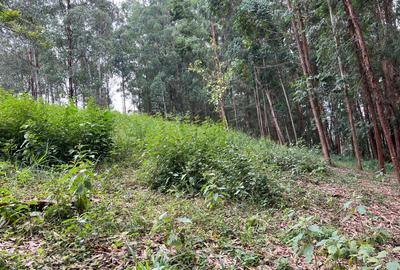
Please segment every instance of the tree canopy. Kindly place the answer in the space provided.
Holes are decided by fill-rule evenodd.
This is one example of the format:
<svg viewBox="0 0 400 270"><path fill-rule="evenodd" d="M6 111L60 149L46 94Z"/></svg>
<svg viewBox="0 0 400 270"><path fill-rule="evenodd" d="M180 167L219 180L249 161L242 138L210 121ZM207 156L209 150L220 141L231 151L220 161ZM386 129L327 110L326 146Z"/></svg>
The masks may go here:
<svg viewBox="0 0 400 270"><path fill-rule="evenodd" d="M380 170L384 170L385 161L391 161L397 169L400 152L400 75L397 67L400 60L399 43L399 3L391 0L380 1L294 0L279 1L257 0L216 1L212 0L175 0L123 1L117 5L109 0L93 1L87 0L5 1L0 2L0 85L17 93L29 92L32 96L56 103L69 99L84 106L92 96L100 106L108 107L112 105L110 92L120 91L123 99L123 111L131 104L139 111L150 114L175 115L219 119L228 127L242 130L254 136L269 137L282 144L305 144L309 146L319 146L328 162L332 155L356 155L359 169L364 159L376 159Z"/></svg>

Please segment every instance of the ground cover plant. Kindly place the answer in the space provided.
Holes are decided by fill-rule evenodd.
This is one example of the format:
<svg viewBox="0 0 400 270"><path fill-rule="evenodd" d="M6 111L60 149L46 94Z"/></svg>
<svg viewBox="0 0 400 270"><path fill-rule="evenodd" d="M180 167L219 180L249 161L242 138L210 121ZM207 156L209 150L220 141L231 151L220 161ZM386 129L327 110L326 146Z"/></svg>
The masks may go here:
<svg viewBox="0 0 400 270"><path fill-rule="evenodd" d="M325 163L313 152L300 147L289 148L277 145L270 141L254 139L239 132L228 131L222 126L207 122L191 124L187 121L176 119L168 122L159 117L151 117L143 115L123 116L117 121L115 129L115 158L131 162L137 164L140 177L152 187L162 191L183 191L184 193L195 194L202 192L213 200L217 200L226 197L239 200L244 199L250 199L263 204L274 204L280 200L281 186L280 182L283 172L289 172L293 175L312 174L323 174L326 169Z"/></svg>
<svg viewBox="0 0 400 270"><path fill-rule="evenodd" d="M400 0L75 0L0 0L0 269L26 269L209 270L220 269L400 270Z"/></svg>
<svg viewBox="0 0 400 270"><path fill-rule="evenodd" d="M190 121L184 118L164 119L159 116L111 114L95 107L79 110L72 106L57 106L33 101L26 97L3 97L3 104L30 103L32 110L20 115L29 115L28 120L21 121L21 126L34 119L41 127L37 147L45 143L71 147L75 151L67 158L55 163L50 155L46 155L40 164L24 159L30 152L9 152L2 155L0 165L0 269L278 269L399 269L400 220L396 217L399 210L399 188L392 176L359 171L341 166L335 168L324 163L318 150L309 150L300 146L289 147L276 144L268 140L259 140L208 121ZM82 144L77 140L77 148L70 140L53 142L51 130L61 130L58 123L48 118L48 111L64 112L72 109L77 119L110 125L102 159L91 157L98 152L97 144ZM0 107L2 117L9 115L17 119L26 119L21 116L13 116L10 107ZM22 130L13 125L2 125L2 130ZM83 139L86 133L84 129L93 125L78 125Z"/></svg>
<svg viewBox="0 0 400 270"><path fill-rule="evenodd" d="M30 97L26 95L16 97L4 91L0 90L0 154L8 159L20 162L29 165L35 164L39 165L48 164L61 164L71 161L77 153L85 153L95 159L104 157L112 147L112 114L93 105L93 103L89 103L85 109L78 110L76 106L72 103L68 105L49 105L43 101L37 102Z"/></svg>

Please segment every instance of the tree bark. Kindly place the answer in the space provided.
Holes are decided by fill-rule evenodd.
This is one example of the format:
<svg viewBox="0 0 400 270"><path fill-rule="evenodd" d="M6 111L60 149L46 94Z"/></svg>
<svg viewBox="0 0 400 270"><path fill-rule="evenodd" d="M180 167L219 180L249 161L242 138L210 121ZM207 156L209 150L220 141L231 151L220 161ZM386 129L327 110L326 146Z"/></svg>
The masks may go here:
<svg viewBox="0 0 400 270"><path fill-rule="evenodd" d="M397 156L396 150L394 146L391 134L388 120L383 107L383 100L384 100L382 92L375 78L369 56L367 48L365 42L363 33L360 26L358 16L355 11L352 4L351 0L343 0L345 7L346 12L355 31L355 36L362 58L362 63L364 67L368 81L369 85L375 94L376 104L378 114L387 144L391 157L396 176L400 183L400 163Z"/></svg>
<svg viewBox="0 0 400 270"><path fill-rule="evenodd" d="M394 134L394 141L396 149L397 156L400 157L400 137L399 130L400 126L399 119L396 118L396 109L398 109L398 105L396 104L397 98L395 86L395 75L394 66L392 61L388 59L384 59L382 62L382 69L384 77L384 84L386 101L385 104L385 108L387 108L388 113L390 117L390 120Z"/></svg>
<svg viewBox="0 0 400 270"><path fill-rule="evenodd" d="M270 124L268 123L270 123L267 110L267 105L265 96L264 91L261 91L263 99L263 105L264 111L263 109L264 115L264 121L266 130L265 133L271 138L272 134L271 136Z"/></svg>
<svg viewBox="0 0 400 270"><path fill-rule="evenodd" d="M218 48L218 38L217 33L216 26L214 22L212 22L211 25L212 44L212 48L214 53L214 61L216 72L216 76L217 84L221 83L223 81L223 77L221 65L219 57ZM222 121L224 126L228 128L228 123L225 110L224 93L218 93L219 97L218 102L219 111L221 120Z"/></svg>
<svg viewBox="0 0 400 270"><path fill-rule="evenodd" d="M254 94L256 109L259 127L259 129L261 137L265 137L265 131L263 117L262 113L261 106L259 91L259 86L261 86L261 84L259 80L259 72L255 66L254 68L254 75L255 83Z"/></svg>
<svg viewBox="0 0 400 270"><path fill-rule="evenodd" d="M349 86L347 82L344 65L342 59L340 49L340 41L337 34L336 25L336 21L333 12L331 4L331 0L327 0L329 11L331 23L332 31L335 42L336 52L336 56L340 74L342 80L344 84L344 98L346 110L348 115L348 119L351 132L353 145L353 149L357 162L357 167L360 171L363 169L361 153L357 136L357 131L355 126L352 108L352 103L349 96Z"/></svg>
<svg viewBox="0 0 400 270"><path fill-rule="evenodd" d="M127 113L126 102L125 84L125 78L123 75L121 79L121 84L123 99L123 113L125 114Z"/></svg>
<svg viewBox="0 0 400 270"><path fill-rule="evenodd" d="M295 125L294 123L292 111L289 99L287 93L285 85L284 85L281 73L281 71L279 68L278 73L278 74L280 82L284 95L288 111L289 115L289 117L291 124L296 144L298 143L298 139Z"/></svg>
<svg viewBox="0 0 400 270"><path fill-rule="evenodd" d="M379 121L376 112L374 102L372 96L371 90L366 76L364 66L363 68L360 52L356 49L356 55L358 60L359 66L359 70L363 87L363 93L364 101L367 105L365 108L367 116L370 117L373 127L374 139L374 149L376 149L376 157L378 161L379 170L385 173L386 171L385 166L385 162L383 146L381 130L380 131ZM351 26L349 29L353 37L354 30ZM357 49L357 44L353 38L353 40Z"/></svg>
<svg viewBox="0 0 400 270"><path fill-rule="evenodd" d="M239 127L238 120L237 106L236 102L236 98L235 93L231 92L232 97L232 101L234 113L235 121L236 128L238 128Z"/></svg>
<svg viewBox="0 0 400 270"><path fill-rule="evenodd" d="M317 128L320 141L324 158L326 162L331 163L329 149L323 123L322 122L320 113L319 102L315 94L315 81L311 78L314 74L309 57L308 42L304 32L304 26L302 20L301 14L299 8L296 8L296 17L292 17L292 28L299 52L299 56L303 72L303 76L304 75L307 81L307 86L309 90L309 95L308 95L315 123ZM287 6L290 13L294 13L291 4L291 0L287 0Z"/></svg>
<svg viewBox="0 0 400 270"><path fill-rule="evenodd" d="M30 82L30 88L31 94L34 99L37 100L39 95L38 86L38 67L36 51L34 48L30 48L28 51L28 61L30 64L31 73Z"/></svg>
<svg viewBox="0 0 400 270"><path fill-rule="evenodd" d="M67 13L66 16L67 16L66 21L66 25L67 47L67 52L68 56L67 57L68 79L68 95L70 99L74 99L75 94L73 84L73 33L72 28L71 11L72 7L71 4L71 0L66 0Z"/></svg>
<svg viewBox="0 0 400 270"><path fill-rule="evenodd" d="M283 145L284 143L285 145L285 139L281 128L280 127L276 114L273 103L271 95L268 89L266 89L265 92L270 108L270 110L273 122L278 136L279 143Z"/></svg>

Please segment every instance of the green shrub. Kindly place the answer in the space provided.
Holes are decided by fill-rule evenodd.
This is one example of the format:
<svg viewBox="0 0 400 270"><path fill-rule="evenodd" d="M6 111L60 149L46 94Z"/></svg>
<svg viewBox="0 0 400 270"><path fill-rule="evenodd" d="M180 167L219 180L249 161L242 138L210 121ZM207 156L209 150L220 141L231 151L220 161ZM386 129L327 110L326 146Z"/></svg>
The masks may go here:
<svg viewBox="0 0 400 270"><path fill-rule="evenodd" d="M368 235L360 238L349 238L337 230L326 226L322 226L314 223L314 217L310 216L308 217L300 217L298 221L287 229L286 240L288 244L291 244L293 252L298 255L304 256L308 263L314 262L316 266L319 264L317 260L323 259L323 265L330 269L344 269L343 264L346 260L348 264L355 269L382 269L383 264L388 258L389 253L385 250L378 251L388 239L383 239L384 242L378 243L373 238Z"/></svg>
<svg viewBox="0 0 400 270"><path fill-rule="evenodd" d="M15 97L9 94L4 91L0 91L0 154L11 160L21 161L25 164L53 164L69 162L73 159L77 152L86 152L89 157L98 158L104 157L108 153L112 146L111 129L112 131L112 113L104 111L90 104L84 109L78 109L74 104L66 105L51 105L42 101L36 102L26 95Z"/></svg>
<svg viewBox="0 0 400 270"><path fill-rule="evenodd" d="M127 159L139 167L139 176L153 188L166 192L172 190L194 194L202 193L207 197L216 197L215 203L211 201L211 205L219 202L223 198L230 197L238 200L249 199L266 204L276 203L279 199L281 191L279 180L283 171L290 171L297 174L309 173L324 170L326 165L317 156L298 147L291 149L283 146L279 146L267 140L257 140L238 132L228 131L221 126L207 122L195 124L190 124L183 121L166 121L159 117L152 117L143 115L119 116L114 131L114 158Z"/></svg>

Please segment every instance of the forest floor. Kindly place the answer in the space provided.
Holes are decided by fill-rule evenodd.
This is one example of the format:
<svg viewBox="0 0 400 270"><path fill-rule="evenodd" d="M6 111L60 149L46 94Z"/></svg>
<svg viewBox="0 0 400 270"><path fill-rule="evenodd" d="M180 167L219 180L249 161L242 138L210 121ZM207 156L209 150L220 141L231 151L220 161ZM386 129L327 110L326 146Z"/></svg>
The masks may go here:
<svg viewBox="0 0 400 270"><path fill-rule="evenodd" d="M0 231L0 269L330 269L331 262L317 252L311 265L301 256L297 256L287 238L292 228L301 226L304 222L333 228L346 239L356 239L367 236L375 237L380 251L387 251L387 260L400 259L400 187L394 179L347 168L330 168L329 177L308 177L292 179L288 176L288 188L292 203L278 209L270 209L245 203L225 202L211 208L203 198L192 198L174 193L162 194L149 189L136 180L134 169L114 166L103 174L95 184L95 190L89 210L82 215L59 222L39 218L40 212L32 212L26 222L6 231ZM54 174L50 172L31 172L17 171L18 177L0 179L0 186L13 194L17 201L47 200L54 184ZM346 266L338 269L357 269ZM145 265L147 261L153 268ZM36 181L30 181L33 176Z"/></svg>

